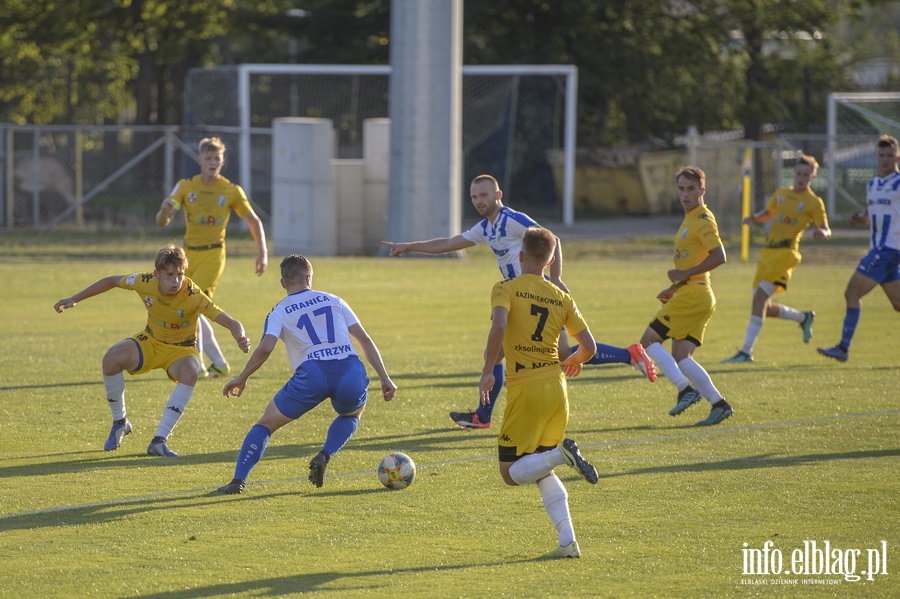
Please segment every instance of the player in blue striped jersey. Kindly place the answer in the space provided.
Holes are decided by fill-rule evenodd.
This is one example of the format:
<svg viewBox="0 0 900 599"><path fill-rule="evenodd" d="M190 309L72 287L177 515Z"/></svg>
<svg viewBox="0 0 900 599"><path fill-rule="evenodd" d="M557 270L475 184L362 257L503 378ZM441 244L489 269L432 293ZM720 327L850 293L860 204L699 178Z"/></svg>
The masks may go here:
<svg viewBox="0 0 900 599"><path fill-rule="evenodd" d="M266 407L263 415L247 434L237 459L233 481L218 490L231 495L242 493L250 472L262 457L272 434L286 424L297 419L329 398L337 416L329 427L323 447L309 463L309 482L321 488L328 462L349 440L357 430L361 414L365 409L369 379L353 343L357 343L363 355L379 376L384 401L392 401L397 388L388 375L379 351L348 304L337 296L310 288L314 269L308 259L300 255L288 255L281 262L281 283L288 295L271 310L266 319L263 338L241 373L224 386L223 395L241 396L248 380L268 359L279 338L283 340L294 372L293 376L275 395Z"/></svg>
<svg viewBox="0 0 900 599"><path fill-rule="evenodd" d="M457 251L480 244L487 244L492 250L497 260L501 273L505 280L513 279L521 274L519 259L523 234L528 227L541 226L525 213L516 211L504 205L502 201L503 193L496 179L490 175L484 174L475 177L470 186L471 201L482 219L468 230L456 236L403 243L383 241L390 249L390 256L399 256L408 252L439 254ZM631 365L646 376L651 382L656 380L656 368L639 343L624 348L597 343L597 349L589 364L603 364L622 363ZM505 372L504 357L501 351L493 374L498 382L492 390L489 404L479 402L478 408L472 411L450 412L451 419L461 427L489 428L495 403L501 391ZM553 260L549 267L549 280L562 290L568 293L568 289L561 279L562 265L562 255L561 244L558 239ZM564 337L560 342L561 357L565 358L577 348L569 348Z"/></svg>
<svg viewBox="0 0 900 599"><path fill-rule="evenodd" d="M864 224L870 227L870 251L860 262L850 280L845 291L846 310L840 343L830 348L817 348L820 354L843 362L848 359L850 346L861 315L861 299L877 286L881 286L895 310L900 311L900 170L897 165L900 160L900 147L896 138L883 134L876 143L876 158L879 174L867 184L867 210L865 214L855 213L851 216L850 224Z"/></svg>

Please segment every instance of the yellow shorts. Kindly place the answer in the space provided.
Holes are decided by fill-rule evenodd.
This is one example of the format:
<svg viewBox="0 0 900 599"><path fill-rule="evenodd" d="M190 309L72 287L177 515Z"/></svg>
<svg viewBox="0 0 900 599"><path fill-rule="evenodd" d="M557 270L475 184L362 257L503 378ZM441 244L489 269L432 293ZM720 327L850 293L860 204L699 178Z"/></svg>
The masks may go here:
<svg viewBox="0 0 900 599"><path fill-rule="evenodd" d="M547 450L557 446L563 440L568 421L567 385L565 376L560 369L559 375L507 387L507 403L498 439L500 461L510 462L524 455L534 453L540 449Z"/></svg>
<svg viewBox="0 0 900 599"><path fill-rule="evenodd" d="M776 288L776 293L785 290L791 279L793 269L800 263L801 259L800 253L790 248L763 248L760 253L752 289L755 290L762 281L771 282Z"/></svg>
<svg viewBox="0 0 900 599"><path fill-rule="evenodd" d="M185 247L185 253L188 259L188 267L186 274L203 292L212 299L215 290L224 271L226 259L226 251L224 245L222 247L207 249L189 249Z"/></svg>
<svg viewBox="0 0 900 599"><path fill-rule="evenodd" d="M662 306L658 312L656 318L649 326L664 338L670 338L678 340L688 339L699 347L702 343L706 327L715 310L716 299L709 284L689 283L678 288L670 301Z"/></svg>
<svg viewBox="0 0 900 599"><path fill-rule="evenodd" d="M168 369L174 362L185 357L194 356L199 360L199 355L195 345L174 345L161 342L149 336L146 332L142 331L131 338L137 345L140 356L137 369L128 373L135 375L146 373L156 369L163 369L168 373ZM168 377L174 381L179 382L170 376Z"/></svg>

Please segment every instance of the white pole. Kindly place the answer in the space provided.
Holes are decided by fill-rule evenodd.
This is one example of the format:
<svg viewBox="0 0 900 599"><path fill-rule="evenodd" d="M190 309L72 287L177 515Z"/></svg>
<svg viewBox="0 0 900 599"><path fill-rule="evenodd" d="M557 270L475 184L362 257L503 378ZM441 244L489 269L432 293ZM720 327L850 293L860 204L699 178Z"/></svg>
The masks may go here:
<svg viewBox="0 0 900 599"><path fill-rule="evenodd" d="M829 93L827 105L827 155L828 159L827 176L828 183L826 193L826 211L832 218L835 217L835 186L837 162L836 157L836 97L834 93Z"/></svg>
<svg viewBox="0 0 900 599"><path fill-rule="evenodd" d="M242 186L249 199L253 199L251 175L251 144L250 121L250 76L251 70L245 65L238 65L238 107L240 132L239 143L240 158L239 167L240 179L237 183Z"/></svg>
<svg viewBox="0 0 900 599"><path fill-rule="evenodd" d="M564 137L564 173L563 196L563 222L565 226L574 226L574 188L576 153L577 149L576 140L577 100L578 74L577 67L572 66L566 78L565 130Z"/></svg>
<svg viewBox="0 0 900 599"><path fill-rule="evenodd" d="M439 2L422 2L418 0L391 0L391 66L389 105L391 127L388 232L391 240L402 241L453 236L459 233L461 226L462 81L461 54L462 0L443 0Z"/></svg>

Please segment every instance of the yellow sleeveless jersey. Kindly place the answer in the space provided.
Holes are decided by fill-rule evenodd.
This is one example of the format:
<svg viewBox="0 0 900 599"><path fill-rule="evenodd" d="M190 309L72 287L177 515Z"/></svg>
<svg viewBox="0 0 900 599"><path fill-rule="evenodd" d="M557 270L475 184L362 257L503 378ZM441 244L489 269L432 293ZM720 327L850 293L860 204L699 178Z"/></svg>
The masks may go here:
<svg viewBox="0 0 900 599"><path fill-rule="evenodd" d="M809 189L803 192L797 192L791 187L780 187L773 193L768 202L767 209L773 214L770 230L766 238L765 248L790 248L796 251L803 233L810 222L821 228L827 221L824 202Z"/></svg>
<svg viewBox="0 0 900 599"><path fill-rule="evenodd" d="M702 262L713 249L723 245L719 235L715 217L705 204L701 204L686 214L675 236L675 248L674 261L675 269L686 270ZM692 276L687 282L710 282L709 271Z"/></svg>
<svg viewBox="0 0 900 599"><path fill-rule="evenodd" d="M232 210L243 218L252 211L248 198L240 186L232 183L220 175L213 184L205 184L199 174L192 178L180 180L168 197L176 202L176 209L184 208L185 214L186 231L184 236L185 246L192 248L200 248L224 243L227 226Z"/></svg>
<svg viewBox="0 0 900 599"><path fill-rule="evenodd" d="M150 336L158 341L172 345L189 346L195 345L198 316L202 314L214 321L223 311L217 306L189 279L185 278L181 288L176 294L169 296L161 295L158 286L158 281L153 273L135 273L121 277L119 287L135 291L141 298L148 313L146 331Z"/></svg>
<svg viewBox="0 0 900 599"><path fill-rule="evenodd" d="M509 313L503 344L504 353L507 361L506 381L509 386L553 376L558 376L560 372L558 351L559 335L564 326L569 333L576 334L588 327L571 296L540 276L531 274L524 274L515 278L496 283L492 291L492 307L504 307Z"/></svg>

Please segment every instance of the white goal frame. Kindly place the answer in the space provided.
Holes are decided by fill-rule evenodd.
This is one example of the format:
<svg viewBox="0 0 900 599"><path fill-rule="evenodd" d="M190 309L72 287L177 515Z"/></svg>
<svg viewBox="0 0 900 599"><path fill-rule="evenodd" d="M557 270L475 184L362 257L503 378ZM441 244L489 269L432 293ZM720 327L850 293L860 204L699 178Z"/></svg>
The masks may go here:
<svg viewBox="0 0 900 599"><path fill-rule="evenodd" d="M574 223L574 197L578 71L575 65L470 65L462 67L462 74L485 75L553 75L565 77L565 98L563 144L563 224L571 227ZM251 148L251 110L250 75L298 74L303 75L391 75L392 67L388 65L312 65L290 64L237 64L238 88L239 144L241 157L250 156ZM252 198L251 164L249 160L241 159L239 166L241 185Z"/></svg>
<svg viewBox="0 0 900 599"><path fill-rule="evenodd" d="M844 105L858 112L865 111L860 105L866 102L873 102L900 101L900 92L857 92L855 93L832 93L828 94L827 113L827 151L828 161L827 176L828 184L826 196L826 207L829 214L835 214L836 196L837 187L836 182L837 160L833 159L837 153L837 111L838 105ZM881 122L892 127L900 127L900 123L886 117L877 114L867 113L873 120Z"/></svg>

